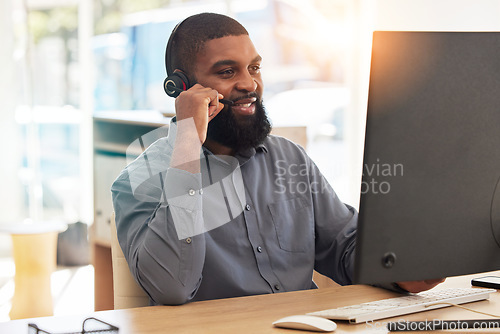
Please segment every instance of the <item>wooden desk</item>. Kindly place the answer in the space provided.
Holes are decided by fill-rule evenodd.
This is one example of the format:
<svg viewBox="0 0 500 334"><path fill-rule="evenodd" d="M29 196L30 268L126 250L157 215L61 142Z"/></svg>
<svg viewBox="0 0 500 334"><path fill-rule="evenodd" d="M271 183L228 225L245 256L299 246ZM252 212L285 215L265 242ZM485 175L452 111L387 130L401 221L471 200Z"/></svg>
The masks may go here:
<svg viewBox="0 0 500 334"><path fill-rule="evenodd" d="M369 286L359 286L336 287L294 292L198 302L179 306L160 306L96 312L91 314L72 316L36 318L0 323L0 333L27 333L27 323L35 322L40 328L58 333L66 331L79 331L82 320L88 316L94 316L121 328L119 334L192 333L299 333L299 331L274 328L270 323L282 317L295 314L303 314L308 312L392 297L398 294ZM456 308L447 308L390 319L394 321L401 319L409 320L442 319L446 320L463 319L487 319L487 317ZM384 333L387 319L372 323L353 325L337 321L339 326L335 333L353 332L364 333ZM492 294L490 300L469 304L469 307L482 311L500 313L500 291ZM483 274L450 278L438 287L440 289L448 287L470 287L470 278L481 276ZM500 271L489 273L499 275Z"/></svg>

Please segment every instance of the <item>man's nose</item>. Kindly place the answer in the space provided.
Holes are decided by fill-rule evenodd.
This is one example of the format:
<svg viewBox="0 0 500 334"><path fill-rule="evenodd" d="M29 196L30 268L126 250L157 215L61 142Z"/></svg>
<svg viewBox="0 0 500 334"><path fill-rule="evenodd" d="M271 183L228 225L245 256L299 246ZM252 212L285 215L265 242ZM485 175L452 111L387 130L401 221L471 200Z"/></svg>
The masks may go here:
<svg viewBox="0 0 500 334"><path fill-rule="evenodd" d="M246 72L244 73L242 73L242 74L238 81L236 85L236 89L241 91L254 92L257 88L257 84L256 80L250 73Z"/></svg>

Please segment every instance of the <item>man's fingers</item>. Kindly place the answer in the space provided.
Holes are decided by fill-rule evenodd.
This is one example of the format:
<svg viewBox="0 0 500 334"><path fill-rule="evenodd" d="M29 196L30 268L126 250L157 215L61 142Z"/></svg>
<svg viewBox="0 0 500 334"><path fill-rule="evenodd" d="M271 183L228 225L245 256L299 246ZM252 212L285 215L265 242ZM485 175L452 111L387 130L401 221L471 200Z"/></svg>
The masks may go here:
<svg viewBox="0 0 500 334"><path fill-rule="evenodd" d="M213 100L212 101L209 106L209 118L212 119L217 116L220 111L224 108L224 104L220 103L219 100L223 98L223 95L219 93L217 94L217 98Z"/></svg>
<svg viewBox="0 0 500 334"><path fill-rule="evenodd" d="M419 281L417 281L397 282L398 286L410 292L417 293L419 292L428 290L432 288L445 281L444 277L438 279L431 279Z"/></svg>
<svg viewBox="0 0 500 334"><path fill-rule="evenodd" d="M442 283L447 279L443 278L438 278L440 279L432 279L424 280L425 283L430 284L438 284Z"/></svg>

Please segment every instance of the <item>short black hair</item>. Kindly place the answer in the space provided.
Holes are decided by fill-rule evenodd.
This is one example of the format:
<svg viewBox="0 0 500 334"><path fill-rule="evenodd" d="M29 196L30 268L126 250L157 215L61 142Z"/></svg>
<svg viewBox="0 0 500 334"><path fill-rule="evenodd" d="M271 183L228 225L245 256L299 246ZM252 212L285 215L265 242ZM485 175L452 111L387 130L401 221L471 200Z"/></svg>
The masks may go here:
<svg viewBox="0 0 500 334"><path fill-rule="evenodd" d="M228 36L233 36L248 35L247 31L239 22L232 18L225 15L210 13L201 13L189 17L180 23L171 39L170 54L167 53L166 57L172 57L166 63L170 63L170 69L167 68L167 72L179 69L183 71L191 78L194 68L193 68L197 55L203 48L207 41Z"/></svg>

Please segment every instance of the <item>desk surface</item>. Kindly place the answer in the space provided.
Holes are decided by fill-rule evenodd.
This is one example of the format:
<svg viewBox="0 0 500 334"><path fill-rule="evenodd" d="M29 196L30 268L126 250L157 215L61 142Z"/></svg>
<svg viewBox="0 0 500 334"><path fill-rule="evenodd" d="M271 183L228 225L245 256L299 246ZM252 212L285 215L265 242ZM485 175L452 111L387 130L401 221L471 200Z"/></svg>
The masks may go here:
<svg viewBox="0 0 500 334"><path fill-rule="evenodd" d="M25 319L0 323L0 333L26 333L28 322L36 323L39 328L57 333L81 330L81 323L87 316L93 316L120 327L119 334L157 333L301 333L299 331L274 328L270 323L282 317L370 301L397 296L396 293L369 286L357 285L356 286L336 287L293 292L197 302L179 306L160 306L98 312L82 315ZM392 321L403 320L424 320L487 319L489 317L452 307L390 319ZM385 333L385 324L389 319L385 319L369 324L353 325L337 321L338 327L335 333L352 332L362 332ZM500 291L492 294L490 300L467 304L472 309L493 313L500 313ZM485 275L477 274L450 278L436 289L451 287L470 287L471 278ZM500 275L500 271L488 274Z"/></svg>

